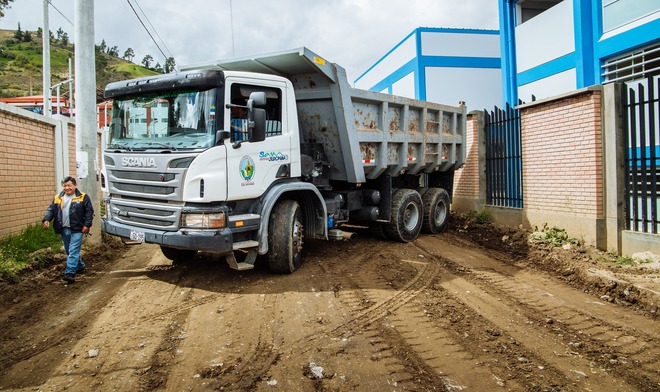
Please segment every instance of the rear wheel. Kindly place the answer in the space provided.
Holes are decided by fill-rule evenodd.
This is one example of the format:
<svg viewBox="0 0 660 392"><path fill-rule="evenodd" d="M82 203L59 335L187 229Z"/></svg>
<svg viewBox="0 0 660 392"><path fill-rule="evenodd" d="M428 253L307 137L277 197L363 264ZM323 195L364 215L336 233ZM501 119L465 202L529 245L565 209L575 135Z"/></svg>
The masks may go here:
<svg viewBox="0 0 660 392"><path fill-rule="evenodd" d="M288 274L292 273L302 264L303 235L302 212L300 205L296 201L290 200L283 200L275 206L271 215L269 223L269 247L268 258L270 270L275 273Z"/></svg>
<svg viewBox="0 0 660 392"><path fill-rule="evenodd" d="M193 258L197 254L197 250L183 249L179 249L163 246L161 246L161 251L166 258L176 263L181 262L187 261Z"/></svg>
<svg viewBox="0 0 660 392"><path fill-rule="evenodd" d="M410 242L417 238L421 230L423 213L422 201L421 197L417 191L410 189L398 189L392 196L392 206L391 221L385 226L385 232L388 238L395 241L404 242Z"/></svg>
<svg viewBox="0 0 660 392"><path fill-rule="evenodd" d="M450 201L449 196L446 190L441 188L431 188L422 196L424 215L422 229L425 233L436 234L444 230L448 220L450 209Z"/></svg>

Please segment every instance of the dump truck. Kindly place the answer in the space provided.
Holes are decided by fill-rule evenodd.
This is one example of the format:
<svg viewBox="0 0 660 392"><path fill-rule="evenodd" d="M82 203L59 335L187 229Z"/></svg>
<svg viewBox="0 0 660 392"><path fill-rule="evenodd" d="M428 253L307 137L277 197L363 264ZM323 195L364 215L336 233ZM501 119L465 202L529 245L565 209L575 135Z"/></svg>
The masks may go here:
<svg viewBox="0 0 660 392"><path fill-rule="evenodd" d="M191 259L199 251L225 255L230 267L240 270L251 269L261 254L274 273L292 273L301 265L303 247L307 239L351 240L358 229L370 229L381 239L404 242L414 241L421 232L440 233L449 218L454 171L465 162L465 105L451 106L350 87L345 70L304 47L265 55L215 61L183 67L179 72L110 83L103 94L113 102L107 146L104 152L103 182L106 192L102 231L138 243L159 244L164 256L176 263Z"/></svg>

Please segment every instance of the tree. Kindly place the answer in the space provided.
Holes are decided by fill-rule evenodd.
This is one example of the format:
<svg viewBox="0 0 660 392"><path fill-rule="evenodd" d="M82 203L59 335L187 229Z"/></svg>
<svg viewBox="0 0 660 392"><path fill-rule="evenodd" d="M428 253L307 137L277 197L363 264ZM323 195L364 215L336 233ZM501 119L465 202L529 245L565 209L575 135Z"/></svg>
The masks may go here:
<svg viewBox="0 0 660 392"><path fill-rule="evenodd" d="M97 48L98 52L102 53L106 53L107 49L107 45L104 39L103 39L100 45L97 46Z"/></svg>
<svg viewBox="0 0 660 392"><path fill-rule="evenodd" d="M142 62L143 66L150 69L150 66L151 64L154 60L152 56L148 54L143 58Z"/></svg>
<svg viewBox="0 0 660 392"><path fill-rule="evenodd" d="M124 53L123 57L122 58L131 62L132 62L133 58L134 58L135 54L132 48L128 48Z"/></svg>
<svg viewBox="0 0 660 392"><path fill-rule="evenodd" d="M42 27L38 27L37 32L36 30L36 34L38 38L42 38L43 34L43 30Z"/></svg>
<svg viewBox="0 0 660 392"><path fill-rule="evenodd" d="M60 26L56 32L56 39L57 41L61 41L62 37L64 33L64 31Z"/></svg>
<svg viewBox="0 0 660 392"><path fill-rule="evenodd" d="M11 3L15 0L0 0L0 18L4 17L5 15L4 13L5 9L11 8L10 7L10 3Z"/></svg>
<svg viewBox="0 0 660 392"><path fill-rule="evenodd" d="M161 73L163 73L163 69L161 65L159 64L161 63L157 63L153 69L155 71Z"/></svg>
<svg viewBox="0 0 660 392"><path fill-rule="evenodd" d="M31 42L32 40L32 36L30 32L31 31L26 30L23 34L23 41L26 42Z"/></svg>
<svg viewBox="0 0 660 392"><path fill-rule="evenodd" d="M166 60L164 68L164 72L167 73L174 72L175 70L176 65L175 61L173 57L170 57L166 59Z"/></svg>
<svg viewBox="0 0 660 392"><path fill-rule="evenodd" d="M61 42L63 46L67 46L69 42L69 38L67 33L65 31L62 35L61 40Z"/></svg>
<svg viewBox="0 0 660 392"><path fill-rule="evenodd" d="M108 48L107 54L111 56L118 57L119 55L118 45L117 47L116 45L111 48Z"/></svg>
<svg viewBox="0 0 660 392"><path fill-rule="evenodd" d="M23 33L21 29L20 23L18 23L18 27L15 33L14 34L14 38L16 38L19 42L23 40Z"/></svg>

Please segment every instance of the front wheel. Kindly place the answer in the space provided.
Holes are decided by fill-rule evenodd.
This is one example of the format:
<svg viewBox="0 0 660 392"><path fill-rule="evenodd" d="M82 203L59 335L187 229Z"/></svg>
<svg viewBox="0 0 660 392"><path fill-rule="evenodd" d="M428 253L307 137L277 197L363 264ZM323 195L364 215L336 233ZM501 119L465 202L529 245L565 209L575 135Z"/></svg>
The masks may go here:
<svg viewBox="0 0 660 392"><path fill-rule="evenodd" d="M283 200L274 208L269 221L269 231L268 235L269 243L268 261L270 270L275 273L291 274L302 264L303 235L302 212L300 205L296 201L290 200Z"/></svg>
<svg viewBox="0 0 660 392"><path fill-rule="evenodd" d="M434 234L442 232L447 224L450 211L450 201L449 196L446 190L441 188L430 188L423 196L424 219L422 229L425 233Z"/></svg>
<svg viewBox="0 0 660 392"><path fill-rule="evenodd" d="M385 226L385 232L388 238L395 241L404 242L410 242L417 238L420 232L422 225L423 208L421 196L417 191L410 189L397 189L392 196L392 206L391 221Z"/></svg>
<svg viewBox="0 0 660 392"><path fill-rule="evenodd" d="M186 261L191 259L197 254L197 250L183 249L179 249L163 246L161 246L161 251L166 258L176 263Z"/></svg>

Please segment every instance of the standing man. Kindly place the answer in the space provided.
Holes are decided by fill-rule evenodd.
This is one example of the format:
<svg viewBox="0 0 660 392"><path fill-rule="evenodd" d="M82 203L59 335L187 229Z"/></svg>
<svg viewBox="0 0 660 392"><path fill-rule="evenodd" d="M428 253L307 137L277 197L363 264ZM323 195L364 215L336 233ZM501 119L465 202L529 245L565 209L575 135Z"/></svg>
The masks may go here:
<svg viewBox="0 0 660 392"><path fill-rule="evenodd" d="M80 256L80 251L84 234L88 234L93 220L94 212L92 203L90 197L77 189L77 183L75 178L68 176L62 180L63 191L55 196L53 201L48 208L42 221L44 229L48 229L52 219L54 221L53 226L55 232L61 235L62 240L67 256L66 268L64 273L63 280L68 283L75 283L75 274L84 272L86 267Z"/></svg>

